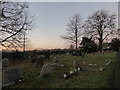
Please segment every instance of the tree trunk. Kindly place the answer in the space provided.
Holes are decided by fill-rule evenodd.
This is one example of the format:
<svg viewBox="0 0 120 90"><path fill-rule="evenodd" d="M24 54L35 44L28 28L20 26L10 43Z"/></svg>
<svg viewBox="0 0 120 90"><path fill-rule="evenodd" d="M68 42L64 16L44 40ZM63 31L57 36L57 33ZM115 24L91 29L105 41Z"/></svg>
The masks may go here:
<svg viewBox="0 0 120 90"><path fill-rule="evenodd" d="M23 52L25 52L25 33L24 35L24 39L23 48Z"/></svg>
<svg viewBox="0 0 120 90"><path fill-rule="evenodd" d="M103 42L101 38L99 41L99 51L102 52L102 46L103 48L102 42Z"/></svg>
<svg viewBox="0 0 120 90"><path fill-rule="evenodd" d="M77 49L77 36L76 38L76 51Z"/></svg>
<svg viewBox="0 0 120 90"><path fill-rule="evenodd" d="M77 26L76 28L75 36L76 38L76 51L77 49Z"/></svg>

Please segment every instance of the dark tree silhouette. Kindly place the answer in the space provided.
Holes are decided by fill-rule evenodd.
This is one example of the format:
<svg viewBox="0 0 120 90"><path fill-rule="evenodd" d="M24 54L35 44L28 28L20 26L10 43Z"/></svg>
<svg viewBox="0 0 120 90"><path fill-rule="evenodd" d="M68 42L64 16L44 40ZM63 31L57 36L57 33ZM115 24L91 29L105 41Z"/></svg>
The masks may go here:
<svg viewBox="0 0 120 90"><path fill-rule="evenodd" d="M2 34L2 36L0 36L0 44L5 47L8 48L12 48L23 47L23 41L24 35L25 35L27 30L31 30L32 28L32 17L30 17L28 11L28 7L27 3L23 2L1 2L0 4L1 12L2 10L0 17L1 15L0 20L0 34Z"/></svg>
<svg viewBox="0 0 120 90"><path fill-rule="evenodd" d="M114 14L109 13L109 11L105 10L99 10L95 12L94 12L92 16L88 17L88 18L85 22L84 29L85 27L85 34L88 35L93 36L91 37L97 38L97 39L99 42L99 50L101 53L102 49L102 44L105 39L110 35L115 33L116 29L115 30L116 26L115 24L116 20L116 15Z"/></svg>
<svg viewBox="0 0 120 90"><path fill-rule="evenodd" d="M88 53L95 52L97 51L97 45L92 39L92 38L83 37L81 42L80 45L82 45L84 52L90 52Z"/></svg>
<svg viewBox="0 0 120 90"><path fill-rule="evenodd" d="M66 40L68 40L75 44L76 48L76 51L77 49L78 45L77 47L78 43L78 38L80 37L81 33L81 27L82 29L81 23L81 19L79 14L75 14L72 18L69 19L69 23L67 25L67 34L63 36L60 37Z"/></svg>
<svg viewBox="0 0 120 90"><path fill-rule="evenodd" d="M116 38L114 38L111 40L110 47L115 51L119 51L120 45L120 39Z"/></svg>

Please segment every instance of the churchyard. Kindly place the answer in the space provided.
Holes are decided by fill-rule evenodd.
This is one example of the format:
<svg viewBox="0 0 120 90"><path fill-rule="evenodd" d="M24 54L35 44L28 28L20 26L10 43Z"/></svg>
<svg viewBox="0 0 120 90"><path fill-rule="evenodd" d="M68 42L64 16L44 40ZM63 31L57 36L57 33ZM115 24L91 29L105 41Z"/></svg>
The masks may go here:
<svg viewBox="0 0 120 90"><path fill-rule="evenodd" d="M8 62L11 64L4 68L4 70L19 68L21 69L20 76L18 74L19 70L17 70L17 75L13 77L19 77L20 81L18 83L17 81L13 83L10 85L4 84L3 88L109 88L114 87L115 81L116 83L115 74L116 68L115 68L117 61L117 56L116 52L105 52L101 53L97 53L93 54L94 53L85 54L84 58L80 56L74 56L70 54L61 54L51 55L49 60L44 60L43 66L42 63L39 68L39 65L35 63L39 61L33 62L30 60L15 62ZM43 69L46 70L46 75L40 74L43 73ZM7 76L5 77L9 78L9 76ZM39 57L40 57L40 55L36 56ZM38 59L40 58L36 58ZM11 78L13 78L12 76ZM23 62L25 63L22 63Z"/></svg>

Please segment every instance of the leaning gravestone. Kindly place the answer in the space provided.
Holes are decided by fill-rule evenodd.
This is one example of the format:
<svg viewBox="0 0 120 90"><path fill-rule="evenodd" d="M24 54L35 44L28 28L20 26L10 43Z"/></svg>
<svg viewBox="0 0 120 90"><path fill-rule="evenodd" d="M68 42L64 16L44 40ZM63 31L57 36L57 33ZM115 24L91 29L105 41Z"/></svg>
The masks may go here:
<svg viewBox="0 0 120 90"><path fill-rule="evenodd" d="M4 58L3 60L2 58L2 66L5 67L9 65L9 59L8 58Z"/></svg>
<svg viewBox="0 0 120 90"><path fill-rule="evenodd" d="M40 57L39 55L36 59L36 62L35 67L42 67L44 63L45 58L42 54Z"/></svg>
<svg viewBox="0 0 120 90"><path fill-rule="evenodd" d="M19 78L21 78L21 68L17 68L19 67L16 68L8 69L3 70L2 73L2 80L3 86L9 85L8 84L13 82Z"/></svg>

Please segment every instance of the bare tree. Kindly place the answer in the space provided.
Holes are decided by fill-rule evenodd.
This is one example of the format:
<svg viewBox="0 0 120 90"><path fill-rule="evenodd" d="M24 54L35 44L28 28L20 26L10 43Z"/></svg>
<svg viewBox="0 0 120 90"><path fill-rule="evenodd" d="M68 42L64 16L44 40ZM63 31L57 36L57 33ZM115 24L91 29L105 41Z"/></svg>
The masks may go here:
<svg viewBox="0 0 120 90"><path fill-rule="evenodd" d="M84 29L85 27L85 33L86 35L90 35L91 36L99 41L99 47L100 53L102 50L102 44L105 39L110 35L115 33L116 29L116 24L115 26L116 22L115 24L116 20L116 15L115 14L111 14L109 11L105 10L99 10L95 12L94 12L92 16L88 17L88 18L85 22Z"/></svg>
<svg viewBox="0 0 120 90"><path fill-rule="evenodd" d="M23 47L22 40L23 42L24 34L25 34L27 30L31 30L32 28L32 17L29 16L28 7L27 3L25 2L1 2L0 5L1 10L0 15L0 34L2 34L2 36L0 36L0 44L5 47L8 48L12 48Z"/></svg>
<svg viewBox="0 0 120 90"><path fill-rule="evenodd" d="M75 44L76 48L76 51L77 49L78 45L77 47L78 43L78 38L80 37L81 33L81 26L82 28L81 23L81 19L79 14L75 14L72 18L69 19L69 23L67 25L67 31L66 35L60 37L66 40L68 40Z"/></svg>

